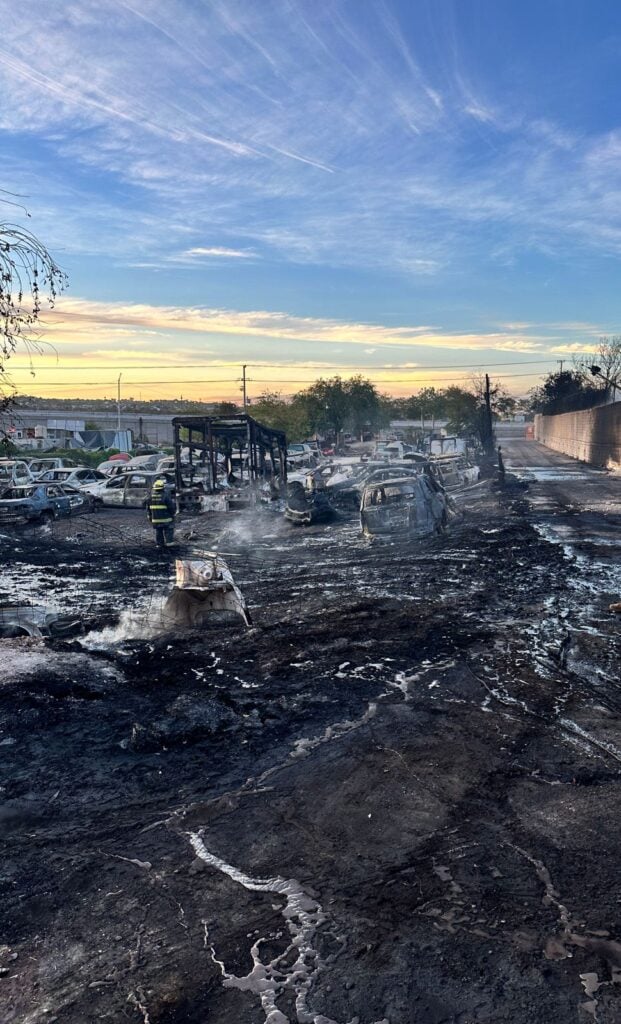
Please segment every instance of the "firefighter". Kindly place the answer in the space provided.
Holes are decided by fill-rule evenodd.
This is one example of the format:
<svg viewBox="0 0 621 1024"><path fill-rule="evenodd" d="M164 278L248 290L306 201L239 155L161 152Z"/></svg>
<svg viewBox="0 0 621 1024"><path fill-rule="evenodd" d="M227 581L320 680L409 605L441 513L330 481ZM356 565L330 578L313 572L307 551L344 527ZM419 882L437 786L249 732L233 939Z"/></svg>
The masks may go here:
<svg viewBox="0 0 621 1024"><path fill-rule="evenodd" d="M174 497L166 479L162 477L155 480L147 507L148 517L155 531L155 538L158 549L173 546L174 530L174 519L176 508Z"/></svg>

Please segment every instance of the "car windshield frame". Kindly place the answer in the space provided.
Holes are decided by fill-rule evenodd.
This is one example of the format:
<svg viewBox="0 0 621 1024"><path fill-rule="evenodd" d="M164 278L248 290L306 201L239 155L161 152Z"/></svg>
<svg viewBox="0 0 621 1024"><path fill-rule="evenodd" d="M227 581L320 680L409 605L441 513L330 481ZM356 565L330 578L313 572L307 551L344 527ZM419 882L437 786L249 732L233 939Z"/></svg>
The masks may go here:
<svg viewBox="0 0 621 1024"><path fill-rule="evenodd" d="M30 484L17 487L13 487L3 494L0 500L22 500L26 498L33 497L36 493L38 488L34 485Z"/></svg>

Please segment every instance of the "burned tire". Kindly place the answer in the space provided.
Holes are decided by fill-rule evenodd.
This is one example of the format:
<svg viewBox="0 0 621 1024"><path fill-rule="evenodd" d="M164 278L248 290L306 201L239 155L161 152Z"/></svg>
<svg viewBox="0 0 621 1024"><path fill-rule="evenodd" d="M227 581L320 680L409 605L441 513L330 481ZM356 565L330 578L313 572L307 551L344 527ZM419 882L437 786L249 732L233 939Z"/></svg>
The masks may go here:
<svg viewBox="0 0 621 1024"><path fill-rule="evenodd" d="M55 518L54 513L48 510L43 512L42 512L38 520L38 525L44 526L46 525L50 525L54 522Z"/></svg>

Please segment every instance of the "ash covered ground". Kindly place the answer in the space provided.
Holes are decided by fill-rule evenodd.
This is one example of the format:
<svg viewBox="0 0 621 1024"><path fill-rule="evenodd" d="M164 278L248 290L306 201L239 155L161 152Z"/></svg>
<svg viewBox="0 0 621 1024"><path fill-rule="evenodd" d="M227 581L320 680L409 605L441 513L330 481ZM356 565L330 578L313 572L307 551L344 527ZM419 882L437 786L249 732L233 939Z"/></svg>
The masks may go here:
<svg viewBox="0 0 621 1024"><path fill-rule="evenodd" d="M126 1021L141 1024L427 1024L617 1022L621 1019L621 907L617 880L621 833L620 620L607 610L619 597L620 481L579 468L533 444L508 446L508 461L533 467L529 491L496 492L486 483L466 493L448 536L416 543L367 544L353 513L328 526L295 529L271 510L183 519L176 556L219 545L250 605L255 625L219 626L181 634L162 633L159 612L170 587L174 556L158 554L141 512L110 512L0 538L5 596L54 606L85 621L88 633L72 641L0 640L0 777L1 867L0 1008L7 1023Z"/></svg>

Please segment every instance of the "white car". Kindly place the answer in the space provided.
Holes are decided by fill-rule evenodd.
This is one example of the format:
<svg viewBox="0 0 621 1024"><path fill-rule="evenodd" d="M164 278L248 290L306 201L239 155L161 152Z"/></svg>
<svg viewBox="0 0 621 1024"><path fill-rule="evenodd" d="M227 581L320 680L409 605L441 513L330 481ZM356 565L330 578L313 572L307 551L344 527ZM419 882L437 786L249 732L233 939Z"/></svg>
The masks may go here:
<svg viewBox="0 0 621 1024"><path fill-rule="evenodd" d="M67 468L65 469L56 469L50 470L39 477L40 482L56 482L68 487L79 490L83 489L86 485L107 480L106 475L96 470L86 467L78 467L74 469Z"/></svg>
<svg viewBox="0 0 621 1024"><path fill-rule="evenodd" d="M415 452L415 448L411 445L398 441L393 441L376 445L375 454L375 458L395 460L401 460L405 458L409 455Z"/></svg>
<svg viewBox="0 0 621 1024"><path fill-rule="evenodd" d="M148 454L136 456L123 464L127 470L133 470L154 471L158 469L158 465L164 456L161 452L157 452Z"/></svg>
<svg viewBox="0 0 621 1024"><path fill-rule="evenodd" d="M154 468L158 473L167 472L173 472L175 469L175 456L166 456L162 457L160 455ZM185 465L189 464L189 459L184 456L182 451L181 464Z"/></svg>
<svg viewBox="0 0 621 1024"><path fill-rule="evenodd" d="M108 460L101 463L97 466L97 471L101 472L107 477L118 475L126 472L128 464L127 461L121 460Z"/></svg>
<svg viewBox="0 0 621 1024"><path fill-rule="evenodd" d="M154 481L160 474L154 472L132 471L105 478L103 481L84 485L82 491L92 495L98 503L108 506L139 508L145 508Z"/></svg>
<svg viewBox="0 0 621 1024"><path fill-rule="evenodd" d="M52 457L48 458L29 459L29 467L34 479L40 479L43 474L53 470L62 469L73 469L77 467L77 463L69 459L62 457Z"/></svg>
<svg viewBox="0 0 621 1024"><path fill-rule="evenodd" d="M0 492L11 487L27 485L33 482L34 478L26 462L19 460L0 459Z"/></svg>
<svg viewBox="0 0 621 1024"><path fill-rule="evenodd" d="M287 463L291 466L307 465L315 462L317 458L317 451L314 447L307 443L293 443L288 445L287 450Z"/></svg>

